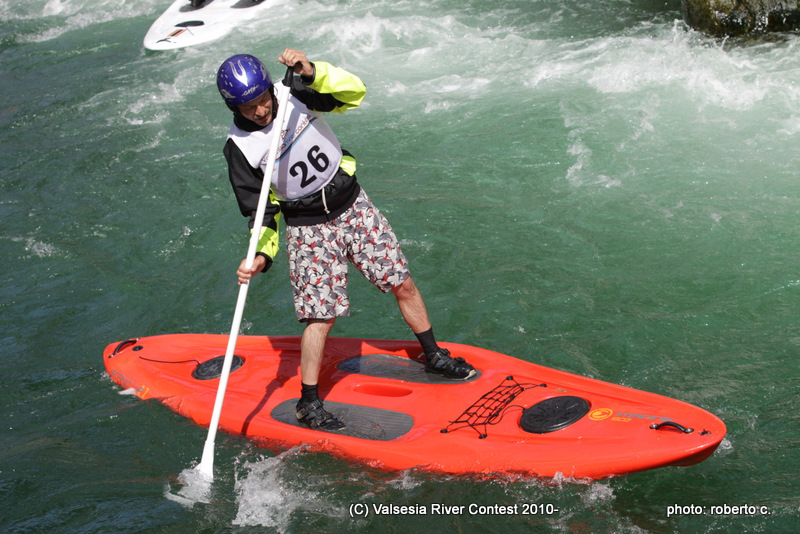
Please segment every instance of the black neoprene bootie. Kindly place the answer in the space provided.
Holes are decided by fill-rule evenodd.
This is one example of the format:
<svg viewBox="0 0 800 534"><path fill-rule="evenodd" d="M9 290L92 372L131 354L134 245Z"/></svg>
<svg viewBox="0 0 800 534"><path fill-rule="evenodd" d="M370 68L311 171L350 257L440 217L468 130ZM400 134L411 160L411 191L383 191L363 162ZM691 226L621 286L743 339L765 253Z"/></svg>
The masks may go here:
<svg viewBox="0 0 800 534"><path fill-rule="evenodd" d="M296 414L299 421L313 429L332 430L339 430L345 428L345 424L325 409L321 401L317 399L309 402L301 399L296 406Z"/></svg>
<svg viewBox="0 0 800 534"><path fill-rule="evenodd" d="M439 348L432 356L426 357L426 372L440 374L448 378L465 380L475 375L476 372L473 366L460 357L454 358L450 356L450 352L446 349Z"/></svg>

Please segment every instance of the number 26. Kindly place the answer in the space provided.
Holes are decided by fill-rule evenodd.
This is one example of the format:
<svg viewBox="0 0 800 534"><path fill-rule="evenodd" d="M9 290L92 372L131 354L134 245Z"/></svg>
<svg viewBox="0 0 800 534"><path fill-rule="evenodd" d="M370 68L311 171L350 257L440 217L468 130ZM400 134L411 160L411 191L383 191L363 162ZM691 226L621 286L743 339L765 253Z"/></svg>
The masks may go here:
<svg viewBox="0 0 800 534"><path fill-rule="evenodd" d="M302 160L298 161L291 166L289 170L290 174L294 177L299 177L301 188L305 188L315 181L318 177L314 174L309 174L309 165L318 172L322 172L326 170L330 164L330 160L324 153L320 152L320 147L315 145L308 150L307 157L307 162Z"/></svg>

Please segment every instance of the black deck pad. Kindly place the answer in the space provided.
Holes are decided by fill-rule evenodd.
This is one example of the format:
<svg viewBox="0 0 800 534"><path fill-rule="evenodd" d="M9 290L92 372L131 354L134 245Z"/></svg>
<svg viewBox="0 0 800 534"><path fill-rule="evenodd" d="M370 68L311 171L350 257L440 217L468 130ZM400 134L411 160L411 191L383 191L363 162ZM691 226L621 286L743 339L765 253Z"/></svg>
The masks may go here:
<svg viewBox="0 0 800 534"><path fill-rule="evenodd" d="M338 369L346 372L365 375L374 377L401 380L409 382L429 384L461 384L476 380L482 375L478 370L475 375L469 379L463 380L447 378L441 375L425 372L425 366L424 362L398 356L383 354L370 354L348 358L338 364Z"/></svg>
<svg viewBox="0 0 800 534"><path fill-rule="evenodd" d="M343 429L330 432L333 433L377 441L387 441L395 439L407 433L413 427L414 419L406 413L370 407L330 401L324 401L324 407L347 426ZM271 414L274 419L284 423L302 427L306 426L297 420L295 407L299 399L290 399L275 407ZM317 429L323 432L328 432L322 429Z"/></svg>

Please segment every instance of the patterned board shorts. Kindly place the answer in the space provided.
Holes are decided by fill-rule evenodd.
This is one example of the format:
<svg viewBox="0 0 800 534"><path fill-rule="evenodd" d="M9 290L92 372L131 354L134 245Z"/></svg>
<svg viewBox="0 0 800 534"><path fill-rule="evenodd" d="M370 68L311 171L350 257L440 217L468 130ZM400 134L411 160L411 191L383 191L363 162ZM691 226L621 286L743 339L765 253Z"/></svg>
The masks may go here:
<svg viewBox="0 0 800 534"><path fill-rule="evenodd" d="M408 263L400 248L397 238L387 220L373 204L362 189L354 204L335 220L310 226L287 226L287 251L295 304L298 320L327 319L349 315L349 300L347 292L347 279L348 261L354 264L362 274L384 293L393 290L409 277Z"/></svg>

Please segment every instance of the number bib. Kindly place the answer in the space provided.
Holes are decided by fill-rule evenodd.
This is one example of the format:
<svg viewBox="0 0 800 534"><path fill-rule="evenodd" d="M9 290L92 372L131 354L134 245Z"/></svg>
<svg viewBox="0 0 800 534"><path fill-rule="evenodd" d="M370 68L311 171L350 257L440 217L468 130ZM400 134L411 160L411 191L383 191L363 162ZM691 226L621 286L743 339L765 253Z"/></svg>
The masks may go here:
<svg viewBox="0 0 800 534"><path fill-rule="evenodd" d="M317 192L330 182L341 164L342 152L338 139L321 115L308 109L304 104L294 98L288 100L288 110L287 129L281 132L281 140L278 151L279 155L270 184L275 195L281 200L294 200L305 197ZM263 129L253 132L244 131L233 125L228 137L234 141L253 168L259 167L265 172L270 157L269 153L275 128L274 123Z"/></svg>

